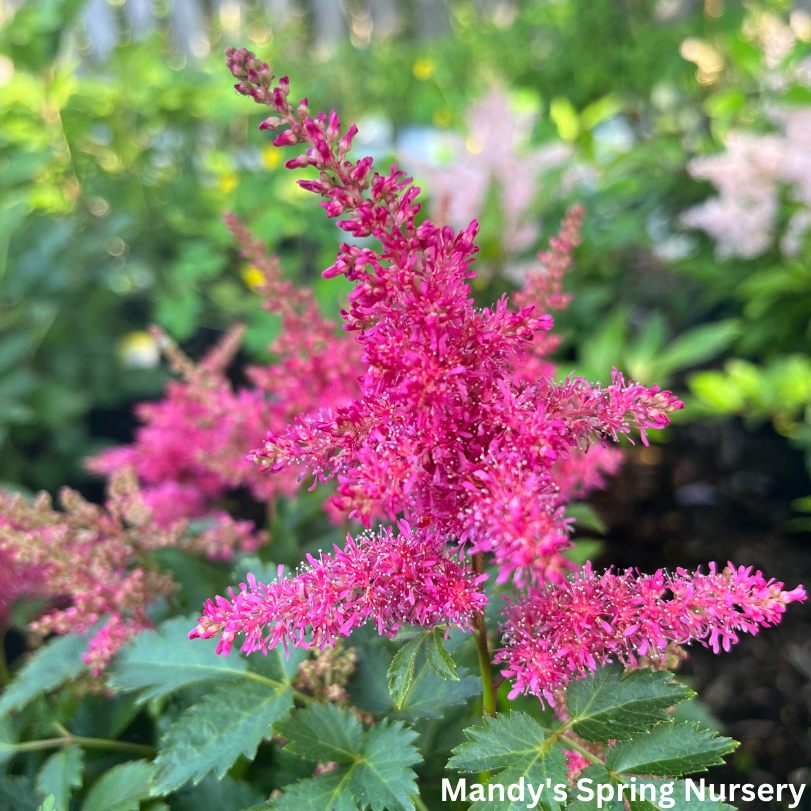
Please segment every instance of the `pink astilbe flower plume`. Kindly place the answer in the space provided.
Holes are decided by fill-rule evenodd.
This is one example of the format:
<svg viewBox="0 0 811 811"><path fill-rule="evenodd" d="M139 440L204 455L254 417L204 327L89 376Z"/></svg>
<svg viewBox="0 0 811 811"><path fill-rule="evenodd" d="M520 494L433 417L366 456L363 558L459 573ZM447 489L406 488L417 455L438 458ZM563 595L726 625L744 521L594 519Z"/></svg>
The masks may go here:
<svg viewBox="0 0 811 811"><path fill-rule="evenodd" d="M376 623L379 633L392 637L403 623L430 627L442 623L456 624L468 630L474 613L481 611L486 603L479 584L488 576L477 574L448 555L437 530L412 528L406 521L400 521L398 535L390 528L348 539L347 546L317 560L311 556L296 577L284 578L282 566L277 581L265 585L249 575L247 584L241 584L239 593L230 592L230 600L219 596L207 602L199 624L189 635L191 639L219 636L217 653L228 654L238 634L246 636L240 649L248 653L259 650L264 652L278 644L324 648L368 622Z"/></svg>
<svg viewBox="0 0 811 811"><path fill-rule="evenodd" d="M777 622L787 603L805 596L745 570L675 575L593 574L589 566L571 579L572 564L561 554L570 544L566 502L602 484L603 475L616 469L619 460L602 446L624 434L664 427L681 403L669 392L627 381L615 370L606 388L572 376L556 383L548 356L555 343L544 339L553 322L547 311L569 305L561 283L578 240L583 211L573 208L523 290L487 309L474 306L468 281L474 274L476 221L459 231L416 220L419 191L395 165L387 175L373 173L372 159L346 160L356 128L342 132L336 111L311 116L307 100L291 105L287 78L275 85L268 67L247 50L225 50L237 90L276 111L259 129L279 130L275 146L304 145L306 151L286 163L288 168L312 167L320 177L298 183L321 196L328 218L341 217L338 226L364 243L341 245L337 260L323 276L345 275L355 285L342 317L361 354L357 393L344 403L325 403L296 415L285 427L274 426L250 457L275 473L309 468L317 482L338 479L334 507L370 525L376 519L406 515L397 534L390 528L348 539L347 548L308 562L297 576L265 585L251 578L235 593L209 601L191 638L219 637L217 652L227 654L240 634L247 653L281 644L324 648L368 621L391 637L402 624L455 624L483 635L482 557L486 554L498 565L500 577L528 590L506 609L504 647L497 656L515 682L514 694L531 691L550 704L569 680L612 659L631 665L672 655L674 646L698 639L716 648L736 642L738 633ZM461 563L466 553L476 555L474 568ZM271 267L268 285L278 284Z"/></svg>
<svg viewBox="0 0 811 811"><path fill-rule="evenodd" d="M553 471L555 463L621 432L665 426L668 413L682 404L668 393L624 382L619 374L605 391L576 378L557 385L546 377L522 378L522 368L531 361L538 337L553 326L545 306L565 306L559 283L576 240L581 211L571 211L541 277L536 278L515 310L504 297L491 308L474 307L468 280L474 276L476 221L458 233L426 222L416 226L418 190L396 166L386 175L374 174L371 159L345 160L356 130L352 125L343 137L336 111L311 117L307 101L291 106L287 78L274 85L269 69L246 50L227 49L227 60L240 92L274 108L277 115L262 123L262 130L290 126L273 141L278 146L305 144L305 153L287 162L289 168L314 167L320 180L298 181L304 189L321 194L328 217L344 216L337 225L355 237L374 237L379 248L342 244L336 263L322 274L326 277L344 275L355 284L343 328L356 333L363 351L360 395L343 407L325 407L300 416L283 430L271 430L254 458L275 471L306 465L319 481L338 478L337 506L368 525L376 518L406 513L431 520L445 539L468 544L473 551L493 553L501 566L501 578L513 577L517 582L559 578L567 563L559 553L570 544Z"/></svg>
<svg viewBox="0 0 811 811"><path fill-rule="evenodd" d="M589 564L567 583L535 589L509 603L502 628L504 644L495 659L504 663L503 674L515 680L511 696L530 692L554 706L557 691L569 681L612 661L635 667L642 656L649 660L667 657L669 646L697 641L719 652L738 642L740 633L756 634L761 629L778 623L788 603L807 599L803 586L784 592L782 583L765 579L759 571L730 564L720 573L712 563L707 574L691 573L679 568L674 576L660 570L652 575L639 574L632 570L595 575Z"/></svg>
<svg viewBox="0 0 811 811"><path fill-rule="evenodd" d="M30 626L37 635L84 633L100 623L91 638L85 660L98 675L122 644L141 631L152 626L148 611L159 599L169 597L177 588L169 573L158 570L148 557L151 551L170 546L220 557L232 556L235 547L255 548L259 540L251 534L251 522L236 522L228 516L199 535L190 535L186 521L175 522L168 528L155 521L131 470L123 469L112 478L105 508L85 501L79 494L65 487L59 496L65 511L53 511L49 495L43 493L31 504L21 496L0 496L0 557L8 558L36 594L52 599L54 605Z"/></svg>

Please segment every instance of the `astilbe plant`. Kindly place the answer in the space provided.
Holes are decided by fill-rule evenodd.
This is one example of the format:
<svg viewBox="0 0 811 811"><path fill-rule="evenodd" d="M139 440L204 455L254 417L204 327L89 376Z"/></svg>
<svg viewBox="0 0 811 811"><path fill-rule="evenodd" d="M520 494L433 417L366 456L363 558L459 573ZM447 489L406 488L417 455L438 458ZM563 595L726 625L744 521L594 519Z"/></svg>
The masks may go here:
<svg viewBox="0 0 811 811"><path fill-rule="evenodd" d="M312 292L286 281L279 263L233 214L225 218L243 256L260 275L264 306L282 320L270 366L247 368L248 386L234 387L227 372L243 334L237 326L197 364L188 359L166 334L155 332L176 376L162 401L141 405L135 442L90 459L88 467L111 478L103 508L65 490L60 513L45 495L32 502L5 495L0 506L0 560L14 568L10 586L0 597L2 613L23 590L47 601L33 631L57 635L30 658L0 697L0 755L37 758L41 750L61 749L46 761L26 763L40 796L55 795L50 808L68 810L72 791L82 784L83 750L108 749L155 758L130 761L105 772L86 793L83 809L107 808L114 796L155 809L158 796L185 807L262 808L277 811L422 811L439 795L432 763L448 757L436 720L452 731L471 719L471 697L480 691L482 713L447 765L458 773L479 773L479 783L443 781L442 798L471 803L475 811L514 808L513 789L528 807L583 809L582 784L598 787L601 802L616 792L684 790L675 778L716 765L736 744L692 725L675 725L668 711L692 694L670 674L691 641L727 651L739 636L779 622L787 604L806 597L745 568L676 573L596 572L572 563L569 503L604 485L622 459L614 440L666 426L680 403L671 393L613 376L607 387L559 374L550 356L558 344L549 313L569 306L562 283L578 241L583 209L572 208L521 289L485 308L471 300L476 222L458 232L421 218L417 189L399 169L375 174L371 159L347 160L356 127L343 133L336 113L310 115L307 102L291 105L287 78L274 85L268 67L247 50L227 49L227 60L238 91L274 109L260 129L279 130L275 146L305 146L286 166L315 174L299 185L322 196L325 210L349 236L325 277L346 276L353 284L340 333L320 312ZM268 537L221 509L236 490L261 505L295 496L305 480L314 490L331 481L324 508L334 523L350 528L345 547L308 556L295 572L268 568ZM112 695L137 690L145 713L163 733L157 749L140 741L80 737L74 731L72 681L88 666ZM160 565L163 550L234 563L241 585L207 602L196 623L178 614L176 581ZM495 644L484 623L490 599L509 590ZM24 708L64 684L69 700L39 703L44 720L32 725ZM257 759L246 781L242 762L255 754L283 746L288 760ZM40 732L47 720L60 737L17 741L19 730ZM531 715L510 708L521 694L537 695ZM201 568L186 568L183 583L202 578ZM477 660L482 682L468 672Z"/></svg>
<svg viewBox="0 0 811 811"><path fill-rule="evenodd" d="M569 579L572 564L561 554L571 543L563 507L575 488L561 489L554 467L596 452L608 438L667 426L670 412L683 406L671 393L625 381L617 371L606 388L572 376L556 383L536 362L549 346L538 340L553 326L546 309L564 304L559 287L582 213L572 211L546 263L511 303L504 297L491 308L474 307L467 282L474 274L476 221L460 232L419 220L418 190L396 166L386 175L374 173L371 159L347 160L356 126L342 133L337 113L310 115L307 99L291 105L287 78L274 85L268 67L246 50L227 49L227 60L240 92L275 110L259 129L282 131L273 142L278 147L305 145L305 151L285 166L317 170L318 180L299 180L300 187L324 197L323 208L353 240L341 245L337 261L322 274L327 278L343 275L355 284L342 320L363 351L358 393L348 402L300 414L285 428L272 427L251 458L274 473L309 468L317 482L338 479L334 505L366 525L402 514L399 537L391 528L307 564L299 575L267 585L252 581L229 599L210 601L192 637L221 636L217 651L227 653L234 638L243 633L247 652L285 643L325 646L372 618L381 633L393 634L403 622L428 626L443 621L476 630L483 650L484 709L493 712L480 591L484 555L490 556L504 579L526 589L506 610L504 648L498 653L519 692L528 690L551 703L556 688L612 659L634 666L643 655L656 661L670 645L705 639L717 650L719 637L726 650L739 632L778 622L787 602L804 598L802 587L790 592L743 569L669 577L609 573L597 578L589 568ZM472 558L447 579L452 554Z"/></svg>

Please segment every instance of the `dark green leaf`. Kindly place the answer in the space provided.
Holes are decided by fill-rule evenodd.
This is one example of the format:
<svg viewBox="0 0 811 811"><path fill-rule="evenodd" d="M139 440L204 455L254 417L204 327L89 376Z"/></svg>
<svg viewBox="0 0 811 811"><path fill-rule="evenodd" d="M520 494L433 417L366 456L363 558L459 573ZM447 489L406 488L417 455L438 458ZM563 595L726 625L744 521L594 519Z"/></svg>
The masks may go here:
<svg viewBox="0 0 811 811"><path fill-rule="evenodd" d="M397 708L400 709L413 679L416 659L420 648L425 640L427 634L422 634L412 637L400 648L393 658L388 671L389 689Z"/></svg>
<svg viewBox="0 0 811 811"><path fill-rule="evenodd" d="M247 658L249 671L262 675L268 678L290 684L298 672L299 665L307 658L308 652L302 648L291 648L286 654L283 645L279 645L269 650L267 656L256 653Z"/></svg>
<svg viewBox="0 0 811 811"><path fill-rule="evenodd" d="M39 804L39 800L34 790L32 779L28 776L0 774L0 809L7 809L11 811L37 811Z"/></svg>
<svg viewBox="0 0 811 811"><path fill-rule="evenodd" d="M260 805L266 796L249 784L242 781L237 781L227 776L219 780L212 776L206 778L198 785L190 790L173 796L172 801L172 811L201 811L206 808L215 811L245 811L253 806Z"/></svg>
<svg viewBox="0 0 811 811"><path fill-rule="evenodd" d="M464 733L470 740L456 748L447 768L468 772L505 769L491 782L497 782L506 787L523 779L529 784L545 784L548 779L551 786L568 784L564 755L559 749L551 747L538 723L525 713L515 712L492 719L485 718L482 726L467 728ZM526 807L526 803L509 800L505 792L505 801L475 803L471 811L504 811ZM556 811L561 806L552 793L544 790L539 804L548 811Z"/></svg>
<svg viewBox="0 0 811 811"><path fill-rule="evenodd" d="M428 664L434 672L444 680L449 680L460 681L454 661L450 654L446 649L444 645L442 632L438 628L433 628L430 632L426 647L426 655Z"/></svg>
<svg viewBox="0 0 811 811"><path fill-rule="evenodd" d="M567 811L626 811L625 803L615 799L611 800L601 799L601 797L606 797L605 790L600 795L600 786L613 784L605 766L595 764L584 769L575 785L570 791L570 795L573 799L567 807Z"/></svg>
<svg viewBox="0 0 811 811"><path fill-rule="evenodd" d="M619 665L610 665L570 684L566 698L567 711L572 718L578 719L573 728L577 735L589 741L625 740L667 718L666 710L678 703L691 697L694 693L685 686L673 681L673 675L667 671L635 670L623 678L623 668Z"/></svg>
<svg viewBox="0 0 811 811"><path fill-rule="evenodd" d="M279 811L353 811L370 808L374 811L413 811L414 806L410 796L418 791L412 765L421 760L413 742L417 734L401 722L384 721L366 733L351 713L331 705L316 705L309 709L297 711L288 719L276 725L276 729L289 740L284 749L311 760L340 763L338 769L293 783L271 806ZM314 733L320 729L322 740L317 740Z"/></svg>
<svg viewBox="0 0 811 811"><path fill-rule="evenodd" d="M710 800L708 789L704 790L704 799L700 799L701 793L691 789L688 796L686 781L678 780L667 780L642 777L636 779L637 795L646 799L631 800L629 804L632 811L734 811L733 807L723 802ZM674 789L665 788L665 795L662 794L662 787L668 784L672 785ZM650 789L641 788L645 786L651 786L655 788L655 792L651 794ZM625 796L632 796L626 791ZM630 783L626 778L625 783Z"/></svg>
<svg viewBox="0 0 811 811"><path fill-rule="evenodd" d="M610 748L606 760L608 770L626 774L674 777L705 770L710 766L723 764L723 755L730 754L738 744L729 738L719 737L711 731L699 729L697 724L688 723L683 724L663 723L653 729L630 740L621 742Z"/></svg>
<svg viewBox="0 0 811 811"><path fill-rule="evenodd" d="M53 796L56 811L67 811L69 805L71 790L82 786L82 777L84 769L84 753L79 746L70 746L57 752L49 757L40 770L36 780L36 789L42 797Z"/></svg>
<svg viewBox="0 0 811 811"><path fill-rule="evenodd" d="M152 763L142 760L135 760L115 767L104 773L89 791L82 806L82 811L137 811L141 800L149 797L152 793L152 781L155 769Z"/></svg>
<svg viewBox="0 0 811 811"><path fill-rule="evenodd" d="M400 722L392 723L385 719L379 725L372 727L366 735L362 756L352 771L350 787L353 796L360 808L370 807L375 811L403 809L414 809L410 796L418 791L412 766L420 761L419 753L413 743L417 733Z"/></svg>
<svg viewBox="0 0 811 811"><path fill-rule="evenodd" d="M275 724L275 728L281 736L287 740L286 750L300 757L313 762L326 762L351 763L355 760L363 745L363 731L359 720L347 710L339 708L333 704L315 704L309 708L293 712L289 717Z"/></svg>
<svg viewBox="0 0 811 811"><path fill-rule="evenodd" d="M349 787L350 776L346 768L302 780L288 787L282 796L273 802L270 807L276 811L358 811L358 807L352 797Z"/></svg>
<svg viewBox="0 0 811 811"><path fill-rule="evenodd" d="M292 690L281 685L277 687L261 682L246 682L235 684L222 684L200 702L194 706L170 728L162 741L160 752L155 761L156 770L155 785L158 793L167 794L189 781L197 783L213 770L221 779L241 754L252 760L260 742L272 734L271 725L288 712L292 704Z"/></svg>
<svg viewBox="0 0 811 811"><path fill-rule="evenodd" d="M47 692L76 677L87 668L82 658L87 646L87 635L68 635L56 639L46 644L35 653L16 675L14 679L0 697L0 717L13 710L19 710L42 693Z"/></svg>
<svg viewBox="0 0 811 811"><path fill-rule="evenodd" d="M18 740L18 736L17 731L8 717L0 717L0 766L14 756L16 752L16 744Z"/></svg>
<svg viewBox="0 0 811 811"><path fill-rule="evenodd" d="M141 697L144 701L164 695L191 684L212 679L232 679L241 677L247 669L246 659L234 654L227 657L215 655L213 640L189 640L188 634L195 626L196 618L176 617L162 624L158 630L140 634L120 652L114 663L111 685L120 690L143 690Z"/></svg>
<svg viewBox="0 0 811 811"><path fill-rule="evenodd" d="M481 694L481 680L476 676L470 675L466 668L458 668L459 681L445 680L438 677L430 667L424 654L418 654L414 676L402 702L402 706L398 708L388 689L388 679L389 655L386 648L371 645L360 647L358 665L352 684L353 705L373 713L385 713L411 721L424 718L440 718L447 708L466 703L470 697Z"/></svg>

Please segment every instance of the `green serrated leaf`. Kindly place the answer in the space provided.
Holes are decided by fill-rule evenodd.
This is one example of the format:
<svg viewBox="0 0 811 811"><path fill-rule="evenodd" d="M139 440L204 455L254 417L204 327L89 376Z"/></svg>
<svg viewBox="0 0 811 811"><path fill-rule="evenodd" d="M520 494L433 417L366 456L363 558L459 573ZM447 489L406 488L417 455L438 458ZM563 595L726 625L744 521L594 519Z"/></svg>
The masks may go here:
<svg viewBox="0 0 811 811"><path fill-rule="evenodd" d="M607 750L606 765L610 771L626 774L671 777L681 776L704 770L710 766L723 764L723 756L733 751L738 743L726 737L720 737L708 730L700 730L697 724L686 723L677 725L666 721L650 731L639 735L631 740L621 742Z"/></svg>
<svg viewBox="0 0 811 811"><path fill-rule="evenodd" d="M214 691L193 707L169 729L162 741L160 751L156 759L155 787L158 794L167 794L190 781L197 783L212 771L221 779L241 754L252 760L260 742L272 734L271 725L288 712L293 703L293 692L291 688L275 687L260 681L219 685Z"/></svg>
<svg viewBox="0 0 811 811"><path fill-rule="evenodd" d="M435 673L444 680L449 680L460 681L454 661L450 654L446 649L444 645L442 632L435 627L430 633L426 647L426 656L428 664Z"/></svg>
<svg viewBox="0 0 811 811"><path fill-rule="evenodd" d="M637 795L646 799L630 800L629 804L632 811L734 811L733 807L723 802L710 800L707 790L704 794L704 800L700 799L700 795L691 790L688 795L686 781L678 780L666 780L641 777L636 779ZM655 790L644 789L643 786L651 786ZM663 788L669 784L674 788ZM632 796L626 791L626 796Z"/></svg>
<svg viewBox="0 0 811 811"><path fill-rule="evenodd" d="M141 800L149 797L152 793L152 781L155 770L153 763L143 760L135 760L115 767L104 773L89 791L82 806L82 811L137 811Z"/></svg>
<svg viewBox="0 0 811 811"><path fill-rule="evenodd" d="M333 704L315 704L306 709L294 711L290 716L273 725L277 732L288 741L285 749L301 758L314 762L353 763L363 746L363 731L359 720L347 710L339 708Z"/></svg>
<svg viewBox="0 0 811 811"><path fill-rule="evenodd" d="M17 750L16 745L18 738L17 731L8 717L0 717L0 766L15 756Z"/></svg>
<svg viewBox="0 0 811 811"><path fill-rule="evenodd" d="M395 703L396 709L401 709L404 700L413 679L415 664L418 652L428 634L423 633L412 637L398 650L393 658L388 671L388 686Z"/></svg>
<svg viewBox="0 0 811 811"><path fill-rule="evenodd" d="M56 811L55 800L54 796L52 795L47 797L37 811Z"/></svg>
<svg viewBox="0 0 811 811"><path fill-rule="evenodd" d="M439 679L426 661L420 665L419 660L414 677L400 709L407 720L416 720L422 718L441 717L448 707L465 703L470 697L481 694L481 681L477 676L469 675L467 669L459 668L459 681Z"/></svg>
<svg viewBox="0 0 811 811"><path fill-rule="evenodd" d="M625 811L629 806L632 811L716 811L733 811L729 805L707 799L701 800L692 792L686 801L686 781L643 777L611 777L603 765L592 765L583 771L574 787L570 791L571 801L566 811Z"/></svg>
<svg viewBox="0 0 811 811"><path fill-rule="evenodd" d="M415 807L409 796L418 792L414 770L410 767L422 760L413 742L418 734L400 722L391 722L384 720L366 734L362 757L352 771L350 779L350 790L358 806L363 809L370 807L375 811L410 811Z"/></svg>
<svg viewBox="0 0 811 811"><path fill-rule="evenodd" d="M208 640L189 640L188 634L196 622L195 618L176 617L162 624L158 630L140 634L122 650L114 662L111 686L121 690L144 690L140 697L143 701L162 696L191 684L209 680L241 678L247 670L247 660L238 656L216 656L213 644L207 644Z"/></svg>
<svg viewBox="0 0 811 811"><path fill-rule="evenodd" d="M9 811L36 811L39 805L39 800L34 790L33 780L26 775L14 775L0 774L0 809L9 809Z"/></svg>
<svg viewBox="0 0 811 811"><path fill-rule="evenodd" d="M481 680L476 676L470 675L466 668L458 667L459 681L443 680L436 675L430 667L424 655L418 655L413 678L400 707L397 706L388 688L389 653L385 646L363 646L358 649L359 657L355 676L351 682L353 705L376 714L394 715L409 721L428 718L441 718L448 708L466 703L472 696L481 695Z"/></svg>
<svg viewBox="0 0 811 811"><path fill-rule="evenodd" d="M261 805L266 796L248 783L235 780L227 776L221 779L211 776L206 778L195 787L187 791L172 796L172 811L201 811L201 809L212 809L212 811L245 811L251 807Z"/></svg>
<svg viewBox="0 0 811 811"><path fill-rule="evenodd" d="M284 794L269 806L275 811L357 811L358 807L352 798L349 788L350 776L346 768L302 780L286 788Z"/></svg>
<svg viewBox="0 0 811 811"><path fill-rule="evenodd" d="M70 746L52 755L47 759L36 778L36 789L42 797L53 796L56 811L67 811L72 789L81 787L84 768L84 752L79 746Z"/></svg>
<svg viewBox="0 0 811 811"><path fill-rule="evenodd" d="M595 764L588 767L582 771L575 786L570 790L570 795L573 799L567 807L567 811L626 811L625 803L614 799L610 800L602 798L607 797L606 790L599 787L612 785L612 781L605 766Z"/></svg>
<svg viewBox="0 0 811 811"><path fill-rule="evenodd" d="M667 671L635 670L623 678L623 669L621 665L611 665L599 669L589 676L571 683L567 691L566 702L568 714L576 721L573 728L577 735L589 741L625 740L667 718L666 710L694 695L693 691L683 685L673 681L673 675Z"/></svg>
<svg viewBox="0 0 811 811"><path fill-rule="evenodd" d="M83 661L83 655L87 646L87 635L67 635L51 641L38 650L25 664L5 690L0 698L0 717L12 711L19 710L43 693L51 691L65 682L75 678L88 668Z"/></svg>
<svg viewBox="0 0 811 811"><path fill-rule="evenodd" d="M520 782L522 777L528 783L550 785L568 785L565 757L559 749L550 747L539 724L526 713L513 712L493 719L484 718L483 726L470 727L464 731L470 741L454 748L454 754L448 763L448 768L468 772L505 769L498 777L490 780L506 786ZM505 800L490 802L476 802L470 811L507 811L526 807L526 803L509 800L505 792ZM552 793L543 792L539 805L547 811L557 811L561 806Z"/></svg>
<svg viewBox="0 0 811 811"><path fill-rule="evenodd" d="M415 811L411 795L417 792L416 776L411 766L421 760L413 743L417 733L400 722L384 721L365 734L352 714L331 705L316 705L309 709L295 712L291 718L277 725L281 735L290 736L284 749L299 754L304 751L306 759L330 760L341 764L336 770L299 781L286 789L285 793L272 803L272 808L281 811L355 811L368 808L374 811ZM312 737L316 723L321 723L322 736L330 742L324 747ZM342 758L336 762L335 754Z"/></svg>

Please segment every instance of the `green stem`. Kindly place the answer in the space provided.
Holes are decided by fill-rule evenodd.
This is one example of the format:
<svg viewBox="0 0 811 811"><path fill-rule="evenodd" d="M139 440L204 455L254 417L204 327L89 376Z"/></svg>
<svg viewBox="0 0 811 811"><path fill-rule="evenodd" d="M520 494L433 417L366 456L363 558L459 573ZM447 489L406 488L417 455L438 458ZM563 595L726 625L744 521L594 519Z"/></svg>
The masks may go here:
<svg viewBox="0 0 811 811"><path fill-rule="evenodd" d="M482 713L484 717L494 717L496 713L496 703L490 657L487 640L484 612L479 612L473 616L474 634L476 641L478 661L482 682ZM483 573L483 553L478 553L473 556L473 570L479 574ZM491 774L488 770L480 772L479 781L483 784L489 782Z"/></svg>
<svg viewBox="0 0 811 811"><path fill-rule="evenodd" d="M5 643L6 629L3 629L0 633L0 688L5 687L11 680L6 657L5 648Z"/></svg>
<svg viewBox="0 0 811 811"><path fill-rule="evenodd" d="M481 612L474 615L473 619L474 629L474 635L476 639L478 660L483 685L482 704L483 715L492 717L496 715L496 704L491 663L487 640L484 614ZM473 555L473 570L481 575L483 571L483 553Z"/></svg>
<svg viewBox="0 0 811 811"><path fill-rule="evenodd" d="M415 806L418 811L430 811L419 795L411 795L411 798Z"/></svg>
<svg viewBox="0 0 811 811"><path fill-rule="evenodd" d="M252 671L245 671L241 675L248 679L260 682L272 687L276 690L283 690L291 686L287 683L268 678ZM314 697L294 689L293 694L294 698L298 699L306 704L315 701Z"/></svg>
<svg viewBox="0 0 811 811"><path fill-rule="evenodd" d="M45 749L78 745L87 748L121 751L125 751L148 756L153 756L158 752L154 746L105 739L87 738L69 734L61 737L31 741L15 744L14 748L17 752L34 751Z"/></svg>
<svg viewBox="0 0 811 811"><path fill-rule="evenodd" d="M604 765L604 763L598 756L564 733L565 730L575 722L572 719L561 727L554 729L542 727L544 733L549 735L547 742L549 749L556 741L571 749L575 750L584 756L594 764Z"/></svg>

